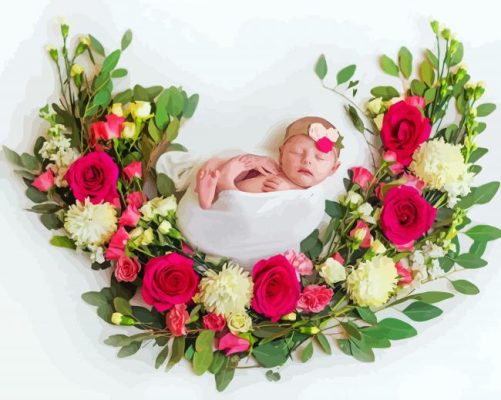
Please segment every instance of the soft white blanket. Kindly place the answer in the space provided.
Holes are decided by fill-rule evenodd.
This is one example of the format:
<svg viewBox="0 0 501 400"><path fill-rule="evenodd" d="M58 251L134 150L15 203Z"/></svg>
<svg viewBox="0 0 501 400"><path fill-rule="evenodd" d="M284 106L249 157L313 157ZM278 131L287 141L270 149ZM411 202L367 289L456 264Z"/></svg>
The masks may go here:
<svg viewBox="0 0 501 400"><path fill-rule="evenodd" d="M281 253L288 249L299 250L299 243L320 224L324 215L325 196L322 184L303 190L292 190L262 193L250 193L233 190L222 191L210 210L204 210L199 207L197 196L194 190L194 175L188 167L188 155L172 154L160 159L156 171L168 174L180 190L188 183L187 191L179 202L177 213L178 225L192 246L210 255L230 257L245 268L250 269L258 260ZM178 166L184 179L179 180L175 173L176 168L173 163Z"/></svg>

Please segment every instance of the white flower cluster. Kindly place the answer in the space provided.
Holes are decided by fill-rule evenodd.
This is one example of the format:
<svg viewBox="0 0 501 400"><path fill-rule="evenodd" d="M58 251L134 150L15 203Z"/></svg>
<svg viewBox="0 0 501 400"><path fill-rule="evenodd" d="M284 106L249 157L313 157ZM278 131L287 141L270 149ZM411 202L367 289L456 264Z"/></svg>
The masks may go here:
<svg viewBox="0 0 501 400"><path fill-rule="evenodd" d="M39 153L43 159L51 161L48 167L54 173L56 186L61 187L67 186L67 183L64 177L70 164L78 158L79 154L75 149L71 147L71 142L69 138L64 135L65 126L59 124L54 124L48 131L48 138L43 144L39 152Z"/></svg>
<svg viewBox="0 0 501 400"><path fill-rule="evenodd" d="M433 280L443 276L445 272L441 267L438 259L444 257L446 252L442 247L430 241L426 241L424 246L422 246L421 250L416 250L409 258L410 266L413 276L413 281L410 285L414 288L419 287L421 283L429 278Z"/></svg>

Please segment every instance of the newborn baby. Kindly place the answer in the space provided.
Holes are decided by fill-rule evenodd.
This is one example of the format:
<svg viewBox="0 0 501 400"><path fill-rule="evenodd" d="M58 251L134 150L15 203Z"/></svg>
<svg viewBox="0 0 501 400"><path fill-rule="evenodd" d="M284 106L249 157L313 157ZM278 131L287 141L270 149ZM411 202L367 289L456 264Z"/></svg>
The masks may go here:
<svg viewBox="0 0 501 400"><path fill-rule="evenodd" d="M269 157L250 154L244 154L227 159L211 158L198 170L195 190L197 194L200 207L204 209L210 208L220 192L224 190L237 190L255 193L294 189L306 189L321 182L336 171L339 165L339 153L341 146L341 138L336 128L326 120L318 117L304 117L293 122L287 128L283 143L279 146L279 158L278 162Z"/></svg>

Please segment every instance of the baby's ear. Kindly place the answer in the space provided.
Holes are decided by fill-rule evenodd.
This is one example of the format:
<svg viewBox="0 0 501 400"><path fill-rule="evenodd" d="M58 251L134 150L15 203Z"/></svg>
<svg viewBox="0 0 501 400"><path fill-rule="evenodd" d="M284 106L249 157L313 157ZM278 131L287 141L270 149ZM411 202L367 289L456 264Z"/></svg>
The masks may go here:
<svg viewBox="0 0 501 400"><path fill-rule="evenodd" d="M336 172L340 165L340 163L338 160L333 167L331 171L330 175L334 174Z"/></svg>

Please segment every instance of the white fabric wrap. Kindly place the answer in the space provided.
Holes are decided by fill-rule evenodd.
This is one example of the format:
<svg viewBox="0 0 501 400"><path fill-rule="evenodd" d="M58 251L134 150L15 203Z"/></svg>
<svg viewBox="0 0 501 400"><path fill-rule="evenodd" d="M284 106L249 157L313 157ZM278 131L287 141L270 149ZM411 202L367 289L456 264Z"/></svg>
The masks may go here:
<svg viewBox="0 0 501 400"><path fill-rule="evenodd" d="M189 173L188 189L178 204L177 221L179 227L191 245L208 254L221 257L229 257L249 271L257 261L283 252L288 249L299 250L300 242L319 226L324 216L325 193L322 184L301 190L291 190L261 193L251 193L234 190L222 191L210 209L204 210L199 207L197 195L194 191L195 173ZM157 166L157 171L168 174L174 181L176 188L185 185L186 171L181 174L183 178L167 173L177 169L172 166L164 168L167 161L172 162L179 160L176 156L164 158Z"/></svg>

